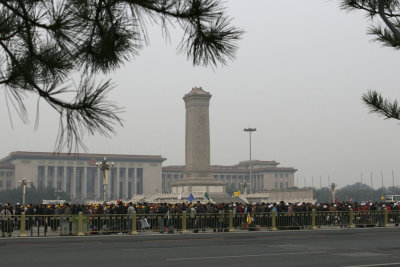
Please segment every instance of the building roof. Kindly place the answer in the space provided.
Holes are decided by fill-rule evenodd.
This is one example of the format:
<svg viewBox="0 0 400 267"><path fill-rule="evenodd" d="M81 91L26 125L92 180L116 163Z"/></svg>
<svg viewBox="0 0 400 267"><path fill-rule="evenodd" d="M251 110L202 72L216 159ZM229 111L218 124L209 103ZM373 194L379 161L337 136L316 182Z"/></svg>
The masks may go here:
<svg viewBox="0 0 400 267"><path fill-rule="evenodd" d="M15 169L15 165L14 164L4 163L0 163L0 169L6 170L5 169L11 170L9 169L13 170Z"/></svg>
<svg viewBox="0 0 400 267"><path fill-rule="evenodd" d="M298 170L291 167L266 167L264 168L253 168L252 171L253 175L254 173L269 172L295 172ZM234 173L247 174L249 173L249 169L248 168L242 169L215 169L211 168L214 173Z"/></svg>
<svg viewBox="0 0 400 267"><path fill-rule="evenodd" d="M271 166L275 167L279 165L280 163L274 160L272 161L266 161L256 160L252 160L251 162L253 166L253 168L259 166ZM234 166L243 167L243 166L248 167L250 163L250 161L249 160L245 161L242 161L240 162L236 165Z"/></svg>
<svg viewBox="0 0 400 267"><path fill-rule="evenodd" d="M243 162L238 163L240 164L230 166L212 165L211 167L211 171L215 173L229 173L248 174L249 170L248 168L248 164L242 164ZM267 172L295 172L298 170L297 169L290 167L275 167L280 163L278 163L274 161L258 161L265 163L265 162L269 163L273 163L277 165L273 166L259 166L255 167L253 164L253 168L252 172L254 173ZM184 165L179 165L181 166L174 165L176 166L166 166L162 168L163 173L164 172L182 172L186 169Z"/></svg>
<svg viewBox="0 0 400 267"><path fill-rule="evenodd" d="M164 171L171 172L183 172L185 170L185 166L166 166L162 168L163 173Z"/></svg>
<svg viewBox="0 0 400 267"><path fill-rule="evenodd" d="M161 163L167 159L157 155L137 155L115 154L108 154L86 153L81 153L77 154L69 153L61 153L41 152L37 152L15 151L17 152L12 152L6 157L0 160L0 163L10 163L14 160L21 159L31 159L54 160L86 160L95 159L101 161L105 156L110 161L122 161L157 162Z"/></svg>

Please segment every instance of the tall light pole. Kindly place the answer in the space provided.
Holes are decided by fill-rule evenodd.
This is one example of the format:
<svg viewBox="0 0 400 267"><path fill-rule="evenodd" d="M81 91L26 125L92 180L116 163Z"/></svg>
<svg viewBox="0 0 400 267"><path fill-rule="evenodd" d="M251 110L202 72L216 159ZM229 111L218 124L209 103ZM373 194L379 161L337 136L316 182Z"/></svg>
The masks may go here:
<svg viewBox="0 0 400 267"><path fill-rule="evenodd" d="M337 185L334 183L330 184L330 185L332 196L333 202L335 202L335 198L336 190Z"/></svg>
<svg viewBox="0 0 400 267"><path fill-rule="evenodd" d="M250 163L249 174L249 178L250 184L252 184L251 182L252 170L252 166L251 149L251 133L257 130L255 129L257 128L245 128L244 130L245 132L249 132L249 144L250 154L250 158L249 165Z"/></svg>
<svg viewBox="0 0 400 267"><path fill-rule="evenodd" d="M25 205L25 199L26 191L26 187L30 182L30 181L26 179L21 179L23 180L18 181L22 186L22 203L24 207Z"/></svg>
<svg viewBox="0 0 400 267"><path fill-rule="evenodd" d="M392 170L392 192L394 195L394 170Z"/></svg>
<svg viewBox="0 0 400 267"><path fill-rule="evenodd" d="M108 192L108 183L109 169L114 166L114 163L112 162L108 162L105 156L104 159L104 160L100 162L96 162L96 166L99 167L102 172L103 183L104 189L104 193L103 200L105 203L108 199L107 190Z"/></svg>

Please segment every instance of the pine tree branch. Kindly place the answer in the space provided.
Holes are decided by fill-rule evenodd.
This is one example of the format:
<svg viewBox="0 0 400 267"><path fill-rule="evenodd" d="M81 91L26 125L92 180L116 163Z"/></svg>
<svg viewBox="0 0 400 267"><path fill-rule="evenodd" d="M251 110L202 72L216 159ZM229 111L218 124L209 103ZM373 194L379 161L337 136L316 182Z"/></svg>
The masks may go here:
<svg viewBox="0 0 400 267"><path fill-rule="evenodd" d="M379 14L380 16L387 26L391 31L397 41L400 42L400 33L396 28L390 21L385 13L385 0L379 0L378 5Z"/></svg>
<svg viewBox="0 0 400 267"><path fill-rule="evenodd" d="M28 15L27 17L11 5L9 0L0 0L0 3L12 11L13 13L14 14L18 16L22 19L27 21L32 25L48 30L50 30L53 28L49 25L43 24L36 22L38 21L32 20Z"/></svg>
<svg viewBox="0 0 400 267"><path fill-rule="evenodd" d="M342 0L341 7L342 9L351 11L354 10L362 10L367 12L370 17L372 17L380 13L379 10L378 5L378 1L382 1L380 0ZM388 17L393 18L400 17L400 13L394 12L394 10L390 9L389 12L384 11L384 15Z"/></svg>
<svg viewBox="0 0 400 267"><path fill-rule="evenodd" d="M183 30L183 38L178 52L183 52L192 60L194 65L209 65L226 64L227 59L233 59L237 49L236 42L244 32L230 25L230 21L219 0L16 0L12 1L0 0L0 52L5 57L1 64L0 85L7 89L8 96L23 121L27 122L27 112L24 105L24 97L30 93L36 94L60 114L60 126L56 146L58 151L67 147L69 151L80 147L85 148L82 137L86 134L92 135L98 133L107 136L115 132L114 125L122 125L122 120L118 115L123 111L104 97L113 86L110 81L96 85L93 81L93 75L100 72L105 73L112 71L137 54L143 43L148 43L145 28L144 15L159 23L161 27L167 34L169 23L179 24ZM73 90L69 89L68 78L72 73L81 73L81 81L78 87ZM65 100L64 92L76 92L76 96L71 100Z"/></svg>
<svg viewBox="0 0 400 267"><path fill-rule="evenodd" d="M385 118L386 119L393 119L400 120L400 107L397 100L391 101L387 99L384 99L381 94L376 91L372 90L371 90L362 95L362 101L366 104L369 109L371 113L375 113Z"/></svg>
<svg viewBox="0 0 400 267"><path fill-rule="evenodd" d="M375 26L371 26L368 33L377 36L375 40L381 42L385 45L393 47L396 49L400 49L400 19L399 21L400 13L400 2L397 0L343 0L341 4L342 8L346 10L359 10L366 11L368 16L372 19L376 16L380 17L386 26L387 27Z"/></svg>

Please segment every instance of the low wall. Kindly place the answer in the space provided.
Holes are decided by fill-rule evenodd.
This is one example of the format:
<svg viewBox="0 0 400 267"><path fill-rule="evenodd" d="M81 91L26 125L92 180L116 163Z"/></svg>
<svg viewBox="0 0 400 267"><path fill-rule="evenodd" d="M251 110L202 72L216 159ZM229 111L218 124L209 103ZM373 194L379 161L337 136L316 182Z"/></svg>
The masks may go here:
<svg viewBox="0 0 400 267"><path fill-rule="evenodd" d="M292 203L299 202L313 203L315 201L313 193L313 189L289 189L285 190L270 190L263 193L249 194L246 196L249 203L253 203L254 202L258 203L265 202L278 202L283 201Z"/></svg>

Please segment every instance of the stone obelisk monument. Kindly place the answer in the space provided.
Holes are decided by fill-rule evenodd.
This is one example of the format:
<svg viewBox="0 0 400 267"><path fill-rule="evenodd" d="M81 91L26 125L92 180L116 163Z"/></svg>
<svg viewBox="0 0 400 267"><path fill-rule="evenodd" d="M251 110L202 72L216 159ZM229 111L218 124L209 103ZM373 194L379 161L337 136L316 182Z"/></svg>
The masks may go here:
<svg viewBox="0 0 400 267"><path fill-rule="evenodd" d="M172 185L172 193L205 192L225 192L225 188L223 183L216 182L213 177L210 167L210 138L209 115L209 102L211 98L211 94L200 88L195 87L187 94L183 98L185 102L186 112L185 165L184 179Z"/></svg>

